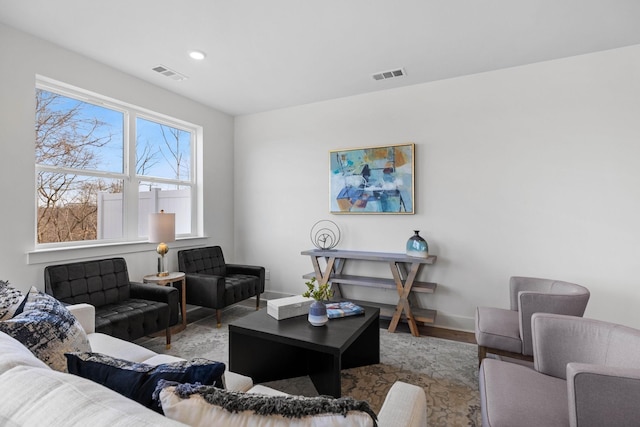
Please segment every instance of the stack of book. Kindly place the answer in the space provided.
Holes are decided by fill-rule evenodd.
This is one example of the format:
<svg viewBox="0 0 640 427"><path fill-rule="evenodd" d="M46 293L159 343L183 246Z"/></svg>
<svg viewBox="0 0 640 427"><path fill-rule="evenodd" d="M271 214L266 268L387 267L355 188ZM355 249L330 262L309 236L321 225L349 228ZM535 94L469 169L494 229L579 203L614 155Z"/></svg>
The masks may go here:
<svg viewBox="0 0 640 427"><path fill-rule="evenodd" d="M364 309L361 307L351 302L344 301L342 302L334 302L326 304L327 311L327 315L329 319L344 317L348 316L357 315L364 313Z"/></svg>

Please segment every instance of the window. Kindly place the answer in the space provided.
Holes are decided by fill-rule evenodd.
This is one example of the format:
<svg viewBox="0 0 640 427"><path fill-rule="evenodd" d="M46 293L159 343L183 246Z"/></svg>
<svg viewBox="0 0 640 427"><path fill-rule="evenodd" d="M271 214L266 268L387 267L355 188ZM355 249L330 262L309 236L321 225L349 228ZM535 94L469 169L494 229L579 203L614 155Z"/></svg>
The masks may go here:
<svg viewBox="0 0 640 427"><path fill-rule="evenodd" d="M65 245L82 242L139 241L147 235L148 214L161 211L176 213L176 234L186 236L194 234L195 215L198 211L194 194L197 184L194 174L196 139L201 128L178 120L42 79L38 80L36 88L35 141L37 216L36 244L41 245Z"/></svg>

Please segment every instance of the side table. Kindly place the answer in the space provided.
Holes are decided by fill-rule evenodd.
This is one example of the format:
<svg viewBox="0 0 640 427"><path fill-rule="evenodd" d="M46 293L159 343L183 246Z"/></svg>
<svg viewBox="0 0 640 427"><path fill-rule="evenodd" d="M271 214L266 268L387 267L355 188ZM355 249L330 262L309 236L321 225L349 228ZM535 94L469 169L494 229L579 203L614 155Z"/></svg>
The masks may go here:
<svg viewBox="0 0 640 427"><path fill-rule="evenodd" d="M171 272L166 276L159 276L155 274L147 275L143 277L143 283L154 283L162 286L166 286L176 282L181 282L181 311L182 323L174 327L171 332L175 333L183 331L187 327L186 308L186 284L185 273L181 272Z"/></svg>

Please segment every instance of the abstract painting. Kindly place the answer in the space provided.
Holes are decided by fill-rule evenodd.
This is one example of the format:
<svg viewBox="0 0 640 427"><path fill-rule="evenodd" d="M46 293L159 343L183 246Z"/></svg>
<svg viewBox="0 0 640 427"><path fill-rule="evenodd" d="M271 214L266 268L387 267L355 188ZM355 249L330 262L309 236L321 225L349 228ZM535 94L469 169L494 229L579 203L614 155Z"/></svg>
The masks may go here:
<svg viewBox="0 0 640 427"><path fill-rule="evenodd" d="M330 151L330 212L337 214L414 214L414 143L405 144L351 149L336 150Z"/></svg>

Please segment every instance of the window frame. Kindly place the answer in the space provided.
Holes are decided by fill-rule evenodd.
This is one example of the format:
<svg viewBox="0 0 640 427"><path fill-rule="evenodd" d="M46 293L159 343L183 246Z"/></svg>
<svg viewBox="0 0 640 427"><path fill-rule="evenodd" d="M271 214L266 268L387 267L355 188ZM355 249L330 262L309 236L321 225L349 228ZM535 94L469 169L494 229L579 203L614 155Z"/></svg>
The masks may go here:
<svg viewBox="0 0 640 427"><path fill-rule="evenodd" d="M190 188L190 206L191 210L190 233L176 235L177 240L204 237L200 226L203 204L200 195L202 185L201 181L202 177L197 168L201 161L202 149L203 127L186 121L118 100L38 75L36 77L35 90L45 90L73 99L123 113L123 158L122 173L90 169L79 169L37 164L34 157L35 172L34 177L34 198L35 202L34 229L34 252L48 252L52 250L88 247L109 247L114 245L142 243L147 241L146 236L138 235L138 212L139 186L141 182L156 182ZM122 237L113 239L80 240L76 241L43 243L38 243L38 175L41 171L76 174L84 176L123 180L123 198ZM138 117L191 133L189 162L190 174L189 179L172 179L138 175L136 169L136 145L137 139L136 125Z"/></svg>

